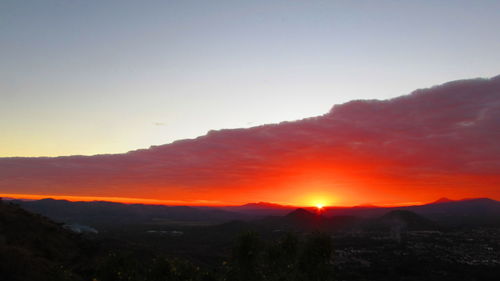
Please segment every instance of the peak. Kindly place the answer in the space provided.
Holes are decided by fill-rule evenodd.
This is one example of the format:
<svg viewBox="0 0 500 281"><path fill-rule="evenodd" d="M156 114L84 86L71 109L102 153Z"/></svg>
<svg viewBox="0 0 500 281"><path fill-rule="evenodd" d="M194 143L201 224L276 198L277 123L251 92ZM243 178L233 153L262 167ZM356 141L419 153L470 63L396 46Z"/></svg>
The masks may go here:
<svg viewBox="0 0 500 281"><path fill-rule="evenodd" d="M244 207L272 207L277 208L282 207L284 206L275 203L265 202L259 202L255 203L248 203L241 206Z"/></svg>
<svg viewBox="0 0 500 281"><path fill-rule="evenodd" d="M448 198L444 197L443 197L429 204L437 204L454 202L459 203L468 203L466 202L473 203L494 203L499 202L489 198L465 198L458 200L452 200Z"/></svg>
<svg viewBox="0 0 500 281"><path fill-rule="evenodd" d="M41 198L43 199L39 199L38 201L43 202L48 202L57 201L55 199L51 198Z"/></svg>
<svg viewBox="0 0 500 281"><path fill-rule="evenodd" d="M477 200L486 201L493 200L488 198L475 197L471 197L469 198L464 198L459 201L466 201Z"/></svg>
<svg viewBox="0 0 500 281"><path fill-rule="evenodd" d="M487 203L492 202L498 202L498 201L488 198L466 198L459 201L466 202L482 202L484 203L489 202Z"/></svg>
<svg viewBox="0 0 500 281"><path fill-rule="evenodd" d="M259 203L255 203L255 205L268 206L280 206L279 204L268 202L257 202Z"/></svg>
<svg viewBox="0 0 500 281"><path fill-rule="evenodd" d="M444 197L443 197L441 198L440 198L437 200L431 203L432 204L446 203L450 202L454 202L455 201L448 198Z"/></svg>
<svg viewBox="0 0 500 281"><path fill-rule="evenodd" d="M411 220L426 220L425 218L420 215L419 215L414 212L406 210L395 210L391 211L382 216L382 219L392 219Z"/></svg>
<svg viewBox="0 0 500 281"><path fill-rule="evenodd" d="M291 212L292 213L312 213L307 210L303 208L298 208Z"/></svg>
<svg viewBox="0 0 500 281"><path fill-rule="evenodd" d="M303 208L299 208L295 210L286 215L288 217L313 217L317 216L313 213Z"/></svg>

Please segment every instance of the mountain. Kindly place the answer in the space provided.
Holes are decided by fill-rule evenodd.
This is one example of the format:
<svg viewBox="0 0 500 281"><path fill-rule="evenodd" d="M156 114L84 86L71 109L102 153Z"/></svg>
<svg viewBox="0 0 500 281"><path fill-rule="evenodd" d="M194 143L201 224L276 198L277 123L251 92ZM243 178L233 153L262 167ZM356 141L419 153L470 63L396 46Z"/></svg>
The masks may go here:
<svg viewBox="0 0 500 281"><path fill-rule="evenodd" d="M304 221L317 220L322 218L322 216L318 215L306 210L303 208L299 208L295 210L286 215L285 218L286 218L293 221Z"/></svg>
<svg viewBox="0 0 500 281"><path fill-rule="evenodd" d="M281 216L293 211L296 207L265 202L260 202L256 203L250 203L239 206L233 206L223 207L222 209L229 211L235 212L242 213L253 216Z"/></svg>
<svg viewBox="0 0 500 281"><path fill-rule="evenodd" d="M333 231L344 230L354 225L359 222L359 219L351 216L340 216L326 217L321 214L312 212L303 208L298 208L283 216L271 216L255 221L254 224L269 229L285 231L298 231L302 232L321 231Z"/></svg>
<svg viewBox="0 0 500 281"><path fill-rule="evenodd" d="M314 231L314 230L327 231L331 231L348 230L354 228L368 230L390 230L396 227L401 230L434 230L439 229L438 224L422 216L410 211L404 210L396 210L390 211L382 216L374 219L362 219L350 216L339 216L327 217L299 208L284 216L271 219L267 219L266 224L274 223L274 227L280 227L287 230Z"/></svg>
<svg viewBox="0 0 500 281"><path fill-rule="evenodd" d="M281 208L279 209L286 208L292 208L292 206L287 206L274 203L264 202L260 202L256 203L249 203L239 206L240 208L247 209L269 208Z"/></svg>
<svg viewBox="0 0 500 281"><path fill-rule="evenodd" d="M64 200L42 199L43 200L25 201L13 201L27 210L41 214L59 222L85 224L96 226L97 225L144 223L155 221L198 221L218 223L238 219L245 219L246 215L215 208L202 208L183 206L167 206L159 205L127 204L101 201L83 202L73 202Z"/></svg>
<svg viewBox="0 0 500 281"><path fill-rule="evenodd" d="M268 216L264 218L254 221L254 224L256 224L260 227L262 227L277 231L283 230L287 231L294 230L292 231L301 230L315 228L321 228L324 218L320 216L310 212L302 208L298 208L284 215L274 216Z"/></svg>
<svg viewBox="0 0 500 281"><path fill-rule="evenodd" d="M407 210L395 210L389 211L378 217L374 218L359 218L351 216L337 216L327 217L321 214L315 213L302 208L298 208L283 216L270 216L265 218L252 221L242 222L232 222L224 224L223 228L234 233L251 230L256 231L283 231L304 232L323 231L327 232L344 231L392 231L396 229L400 231L431 230L436 230L441 229L440 225L425 217Z"/></svg>
<svg viewBox="0 0 500 281"><path fill-rule="evenodd" d="M378 218L394 210L410 211L416 214L430 219L442 225L457 226L500 225L500 202L486 198L466 199L453 201L446 198L442 198L429 204L413 206L391 207L364 206L348 207L326 207L319 217L312 208L298 208L263 202L246 204L241 206L221 207L201 207L128 204L96 201L92 202L72 202L64 200L47 199L28 201L13 201L27 210L38 213L60 222L93 226L99 230L98 226L107 225L130 224L157 222L165 223L174 222L201 222L215 224L238 220L248 221L261 219L268 224L278 227L282 225L292 228L301 224L308 224L307 228L313 228L309 221L316 220L315 225L326 225L331 229L333 224L338 228L351 224L355 218ZM332 220L328 223L324 223L323 220Z"/></svg>
<svg viewBox="0 0 500 281"><path fill-rule="evenodd" d="M377 218L391 211L398 210L410 211L414 213L428 218L441 224L451 226L466 226L489 225L500 225L500 202L487 198L479 198L458 200L454 201L443 198L429 204L411 206L389 207L369 207L365 208L343 207L337 207L327 208L324 214L326 216L336 216L341 215L354 216L362 218Z"/></svg>
<svg viewBox="0 0 500 281"><path fill-rule="evenodd" d="M324 229L328 223L328 219L319 214L313 213L302 208L298 208L280 219L283 227L290 227L300 229Z"/></svg>
<svg viewBox="0 0 500 281"><path fill-rule="evenodd" d="M86 253L88 251L86 243L81 237L58 224L40 215L31 213L14 204L0 200L0 264L1 280L15 281L20 280L82 280L79 276L72 271L76 268L88 264Z"/></svg>
<svg viewBox="0 0 500 281"><path fill-rule="evenodd" d="M429 204L436 204L445 203L451 202L455 201L448 198L444 197L443 197Z"/></svg>
<svg viewBox="0 0 500 281"><path fill-rule="evenodd" d="M395 228L395 227L403 230L407 230L411 231L416 230L435 230L440 228L436 223L413 212L405 210L395 210L388 213L376 220L377 224L384 227Z"/></svg>
<svg viewBox="0 0 500 281"><path fill-rule="evenodd" d="M412 206L403 209L409 210L432 219L443 224L454 226L467 226L490 225L500 225L500 202L498 201L487 198L477 198L473 199L467 199L436 204L430 204L419 206Z"/></svg>

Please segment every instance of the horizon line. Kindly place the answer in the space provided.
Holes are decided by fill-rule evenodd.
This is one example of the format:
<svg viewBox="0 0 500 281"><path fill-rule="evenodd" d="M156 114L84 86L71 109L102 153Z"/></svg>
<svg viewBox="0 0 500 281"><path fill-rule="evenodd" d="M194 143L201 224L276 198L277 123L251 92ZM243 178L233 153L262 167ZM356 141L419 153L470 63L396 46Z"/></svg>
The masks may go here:
<svg viewBox="0 0 500 281"><path fill-rule="evenodd" d="M116 197L108 196L86 196L64 195L51 195L29 194L18 194L0 193L0 198L8 198L20 200L40 200L44 199L63 200L74 202L109 202L127 204L161 205L168 206L186 206L209 207L229 207L240 206L248 204L272 204L277 205L280 207L303 208L315 208L315 205L286 204L273 202L265 202L261 201L257 202L228 202L205 200L194 200L190 201L180 200L151 199L145 198ZM375 204L340 205L332 205L322 207L324 208L334 208L338 207L343 208L371 208L369 207L378 208L402 207L417 206L435 203L436 200L429 202L403 202L397 203ZM450 201L461 201L482 198L481 196L476 198L466 198L455 200L450 199Z"/></svg>

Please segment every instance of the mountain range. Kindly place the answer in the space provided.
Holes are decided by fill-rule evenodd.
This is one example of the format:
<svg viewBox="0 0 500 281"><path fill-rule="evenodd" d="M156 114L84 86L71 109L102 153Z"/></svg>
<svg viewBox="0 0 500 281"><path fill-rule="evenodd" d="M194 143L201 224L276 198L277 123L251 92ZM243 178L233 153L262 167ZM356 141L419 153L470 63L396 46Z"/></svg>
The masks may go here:
<svg viewBox="0 0 500 281"><path fill-rule="evenodd" d="M500 225L500 202L489 198L480 198L457 200L441 199L425 205L391 207L364 206L346 207L324 207L319 215L317 208L300 208L264 202L247 204L239 206L217 207L165 206L161 205L127 204L100 201L86 202L74 202L63 200L46 199L29 201L11 200L27 210L44 215L56 221L66 223L79 223L93 226L159 222L169 223L176 222L201 222L213 224L218 224L233 221L260 221L265 224L276 222L275 226L303 225L337 225L358 220L368 220L378 218L395 211L406 212L410 212L445 226L463 226Z"/></svg>

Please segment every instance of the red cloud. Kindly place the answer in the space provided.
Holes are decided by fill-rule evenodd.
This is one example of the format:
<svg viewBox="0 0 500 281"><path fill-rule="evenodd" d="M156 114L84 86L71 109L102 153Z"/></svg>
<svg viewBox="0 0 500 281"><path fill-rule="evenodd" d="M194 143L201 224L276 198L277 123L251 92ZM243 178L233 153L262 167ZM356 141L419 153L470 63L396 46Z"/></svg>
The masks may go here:
<svg viewBox="0 0 500 281"><path fill-rule="evenodd" d="M500 198L500 115L500 76L490 79L456 81L389 100L354 101L333 107L330 112L322 116L295 121L249 128L214 131L195 139L177 141L173 143L115 155L77 156L49 158L0 158L0 191L4 193L49 194L132 197L180 200L210 200L236 202L269 200L304 204L300 196L318 190L339 197L339 203L430 200L437 196L487 196Z"/></svg>

